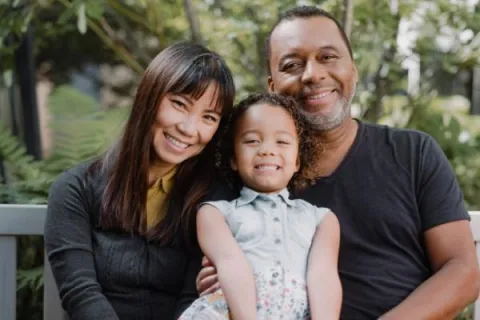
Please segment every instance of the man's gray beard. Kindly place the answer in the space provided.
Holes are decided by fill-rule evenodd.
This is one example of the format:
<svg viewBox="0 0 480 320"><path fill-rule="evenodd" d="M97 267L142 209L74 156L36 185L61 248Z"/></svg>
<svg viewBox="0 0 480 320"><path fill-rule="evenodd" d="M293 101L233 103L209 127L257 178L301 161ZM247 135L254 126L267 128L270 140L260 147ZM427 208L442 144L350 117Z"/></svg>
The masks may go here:
<svg viewBox="0 0 480 320"><path fill-rule="evenodd" d="M342 124L345 118L351 114L351 103L353 99L355 91L355 86L354 86L351 94L349 98L342 97L342 99L337 102L333 110L328 114L323 114L320 112L316 114L312 114L308 112L306 112L304 107L300 105L300 111L305 117L305 118L312 128L319 131L326 131L331 130L336 128Z"/></svg>
<svg viewBox="0 0 480 320"><path fill-rule="evenodd" d="M330 114L322 114L320 113L316 114L312 114L305 111L303 107L300 107L300 111L305 117L305 118L312 128L319 131L326 131L331 130L339 126L350 112L350 103L344 99L342 99L336 103L336 105Z"/></svg>

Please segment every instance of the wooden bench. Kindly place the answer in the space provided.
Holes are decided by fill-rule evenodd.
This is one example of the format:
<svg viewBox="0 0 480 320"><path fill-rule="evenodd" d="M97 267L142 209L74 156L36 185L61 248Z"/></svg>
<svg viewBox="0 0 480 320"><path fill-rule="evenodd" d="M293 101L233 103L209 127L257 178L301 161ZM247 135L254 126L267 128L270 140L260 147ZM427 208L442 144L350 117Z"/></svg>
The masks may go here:
<svg viewBox="0 0 480 320"><path fill-rule="evenodd" d="M16 282L17 250L17 246L16 237L23 235L43 235L43 231L46 211L46 205L20 205L0 204L0 320L16 320L16 296L17 286ZM51 270L47 259L45 259L44 280L44 299L43 320L66 320L68 318L62 308ZM472 218L471 225L476 245L477 255L480 259L480 211L470 212ZM480 312L474 312L474 320L480 320ZM480 310L480 298L475 304L475 310Z"/></svg>
<svg viewBox="0 0 480 320"><path fill-rule="evenodd" d="M20 205L0 204L0 320L16 320L16 297L17 285L16 281L17 261L17 244L16 237L23 235L43 235L44 224L46 212L46 205ZM48 260L45 256L44 273L44 287L43 320L66 320L68 318L62 308L57 289Z"/></svg>

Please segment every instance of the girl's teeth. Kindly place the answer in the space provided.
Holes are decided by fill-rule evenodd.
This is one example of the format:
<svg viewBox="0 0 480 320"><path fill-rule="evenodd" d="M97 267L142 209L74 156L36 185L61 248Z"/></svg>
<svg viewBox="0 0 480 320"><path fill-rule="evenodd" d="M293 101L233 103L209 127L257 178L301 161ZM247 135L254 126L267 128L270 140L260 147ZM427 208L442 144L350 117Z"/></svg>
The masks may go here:
<svg viewBox="0 0 480 320"><path fill-rule="evenodd" d="M277 166L265 165L261 165L257 167L259 168L257 169L266 170L277 170L278 167Z"/></svg>
<svg viewBox="0 0 480 320"><path fill-rule="evenodd" d="M188 147L188 144L183 143L177 140L170 136L166 136L166 137L170 142L176 146L181 148L185 148Z"/></svg>

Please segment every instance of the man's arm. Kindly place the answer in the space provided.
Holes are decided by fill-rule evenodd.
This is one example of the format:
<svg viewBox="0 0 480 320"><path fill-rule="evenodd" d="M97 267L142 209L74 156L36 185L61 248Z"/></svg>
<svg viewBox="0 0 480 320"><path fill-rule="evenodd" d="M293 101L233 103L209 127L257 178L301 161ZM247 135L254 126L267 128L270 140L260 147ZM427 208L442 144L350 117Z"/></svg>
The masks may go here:
<svg viewBox="0 0 480 320"><path fill-rule="evenodd" d="M438 320L451 320L463 310L465 306L477 299L479 292L479 272L473 238L468 221L457 221L435 227L425 232L425 241L434 275L421 285L399 305L381 317L382 320L406 319Z"/></svg>
<svg viewBox="0 0 480 320"><path fill-rule="evenodd" d="M422 224L426 250L433 275L416 289L402 303L380 318L385 320L392 319L452 319L466 306L477 299L479 291L479 269L477 261L473 237L469 226L468 213L464 207L463 194L450 164L440 147L433 138L427 136L423 139L419 153L416 175L416 191L418 208Z"/></svg>
<svg viewBox="0 0 480 320"><path fill-rule="evenodd" d="M216 270L214 266L208 258L204 256L202 259L202 268L198 274L196 278L196 285L197 293L201 296L212 293L219 289L220 285L218 281L218 276Z"/></svg>
<svg viewBox="0 0 480 320"><path fill-rule="evenodd" d="M338 272L338 258L340 238L340 228L338 220L332 212L326 214L317 228L310 254L307 275L307 285L311 317L312 320L316 320L320 319L325 320L329 319L334 320L338 320L340 316L342 297L342 288Z"/></svg>
<svg viewBox="0 0 480 320"><path fill-rule="evenodd" d="M200 208L197 217L197 227L199 243L201 248L205 254L212 262L216 267L220 284L227 301L230 310L234 319L240 320L244 319L249 320L257 318L256 309L256 295L255 284L252 270L245 255L235 240L224 218L218 209L209 205L205 205Z"/></svg>

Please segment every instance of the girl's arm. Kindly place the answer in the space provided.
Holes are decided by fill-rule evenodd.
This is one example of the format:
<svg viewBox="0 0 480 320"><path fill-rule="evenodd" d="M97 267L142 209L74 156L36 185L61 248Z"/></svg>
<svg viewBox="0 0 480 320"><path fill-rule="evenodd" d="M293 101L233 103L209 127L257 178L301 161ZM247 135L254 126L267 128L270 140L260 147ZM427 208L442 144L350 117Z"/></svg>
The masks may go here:
<svg viewBox="0 0 480 320"><path fill-rule="evenodd" d="M340 228L338 220L334 214L329 211L324 217L318 226L314 238L309 259L309 265L307 273L307 286L311 317L312 320L339 320L340 314L342 299L342 289L338 271L338 257L340 237Z"/></svg>
<svg viewBox="0 0 480 320"><path fill-rule="evenodd" d="M200 209L197 216L197 230L200 247L216 268L220 285L225 296L233 318L237 320L251 320L257 318L256 311L256 297L255 284L252 270L243 252L235 240L223 216L218 209L210 205L203 205Z"/></svg>

